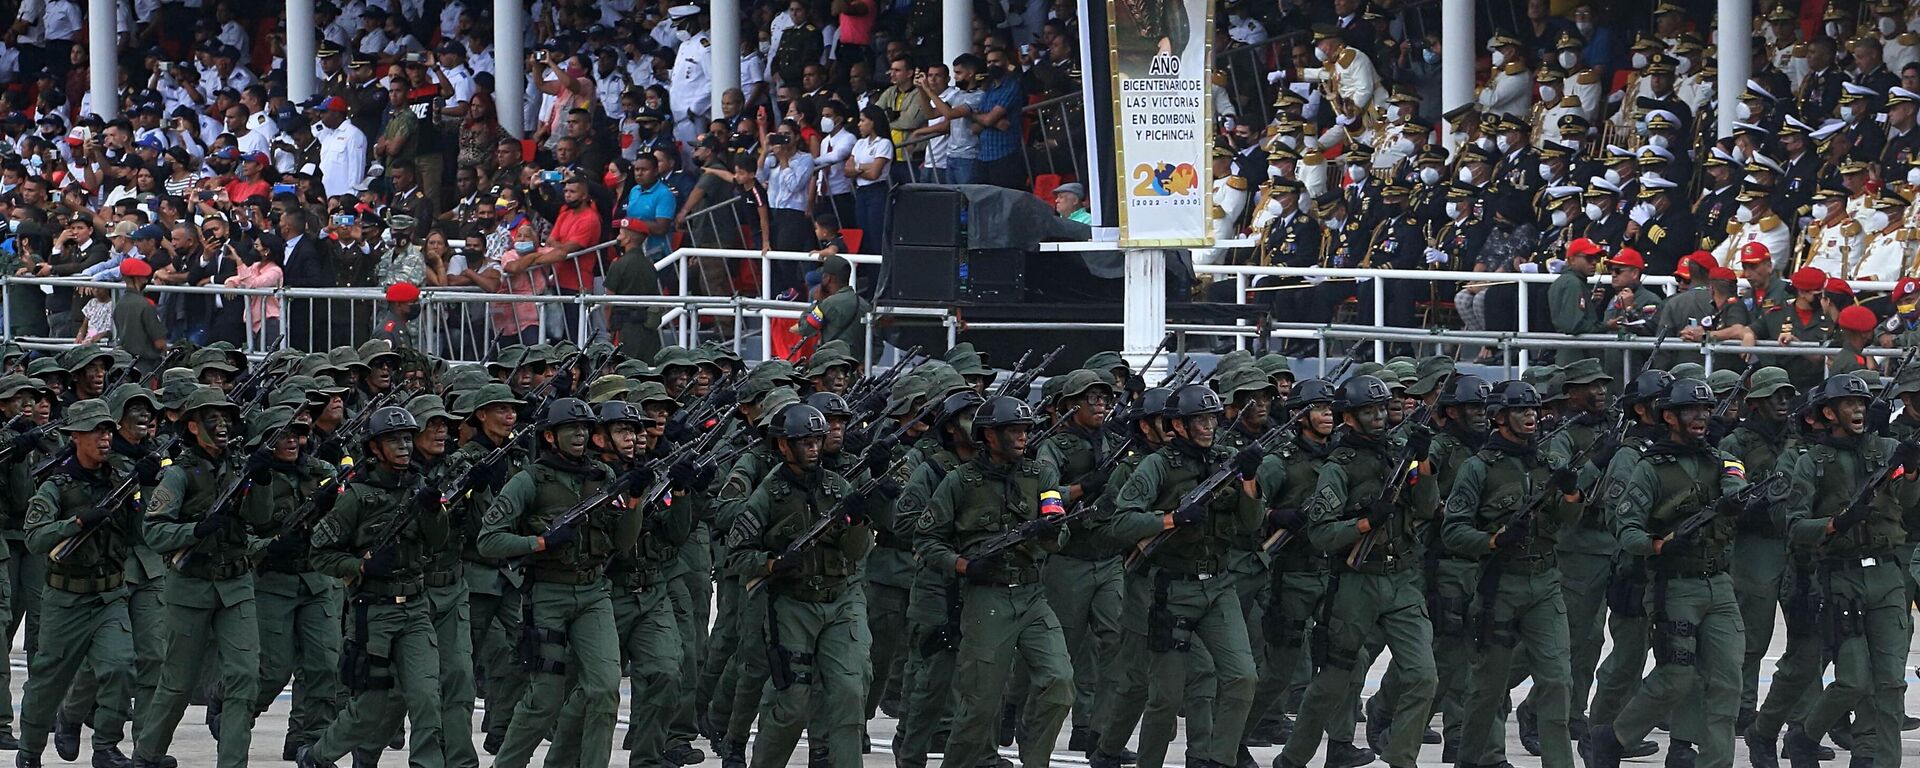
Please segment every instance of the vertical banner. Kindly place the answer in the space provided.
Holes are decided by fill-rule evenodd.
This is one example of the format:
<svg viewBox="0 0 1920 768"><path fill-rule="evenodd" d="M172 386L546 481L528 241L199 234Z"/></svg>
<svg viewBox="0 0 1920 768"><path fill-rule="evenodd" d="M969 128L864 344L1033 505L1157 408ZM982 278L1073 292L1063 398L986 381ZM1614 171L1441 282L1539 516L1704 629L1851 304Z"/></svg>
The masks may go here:
<svg viewBox="0 0 1920 768"><path fill-rule="evenodd" d="M1210 146L1212 142L1210 65L1211 0L1107 0L1117 162L1119 244L1123 247L1210 247L1211 179Z"/></svg>

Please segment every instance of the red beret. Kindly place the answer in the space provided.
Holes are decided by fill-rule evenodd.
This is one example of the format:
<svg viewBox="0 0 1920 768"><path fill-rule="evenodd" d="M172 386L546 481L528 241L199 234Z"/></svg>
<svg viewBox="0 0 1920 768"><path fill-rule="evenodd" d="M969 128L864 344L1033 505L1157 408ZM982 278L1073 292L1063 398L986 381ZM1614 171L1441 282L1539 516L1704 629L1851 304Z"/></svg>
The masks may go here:
<svg viewBox="0 0 1920 768"><path fill-rule="evenodd" d="M143 260L137 259L126 259L121 263L120 270L123 277L150 277L153 273L151 266Z"/></svg>
<svg viewBox="0 0 1920 768"><path fill-rule="evenodd" d="M1680 263L1683 265L1690 262L1698 264L1705 271L1709 272L1720 265L1709 252L1703 251L1695 251L1682 258Z"/></svg>
<svg viewBox="0 0 1920 768"><path fill-rule="evenodd" d="M1906 277L1897 282L1892 293L1892 299L1896 304L1908 297L1920 292L1920 280L1912 277Z"/></svg>
<svg viewBox="0 0 1920 768"><path fill-rule="evenodd" d="M1739 278L1732 270L1725 267L1713 267L1710 271L1708 277L1711 280L1718 281L1737 282Z"/></svg>
<svg viewBox="0 0 1920 768"><path fill-rule="evenodd" d="M401 281L389 286L386 291L386 299L390 302L405 302L417 300L420 296L420 289L410 282Z"/></svg>
<svg viewBox="0 0 1920 768"><path fill-rule="evenodd" d="M1846 296L1853 296L1854 292L1850 285L1845 281L1839 278L1829 278L1825 286L1825 291Z"/></svg>
<svg viewBox="0 0 1920 768"><path fill-rule="evenodd" d="M1790 279L1791 286L1798 291L1816 291L1821 289L1827 281L1827 276L1822 270L1810 266L1801 268L1793 273Z"/></svg>
<svg viewBox="0 0 1920 768"><path fill-rule="evenodd" d="M1855 305L1844 308L1838 315L1837 324L1842 330L1857 332L1870 332L1876 327L1877 319L1872 309L1860 305Z"/></svg>
<svg viewBox="0 0 1920 768"><path fill-rule="evenodd" d="M1642 269L1646 268L1646 263L1641 253L1630 247L1625 247L1607 261L1608 268L1621 267L1627 267Z"/></svg>
<svg viewBox="0 0 1920 768"><path fill-rule="evenodd" d="M645 234L647 225L644 219L630 218L621 218L614 222L615 228L627 230Z"/></svg>
<svg viewBox="0 0 1920 768"><path fill-rule="evenodd" d="M1770 252L1766 245L1758 242L1751 242L1741 247L1739 254L1739 262L1743 264L1763 262L1769 260Z"/></svg>
<svg viewBox="0 0 1920 768"><path fill-rule="evenodd" d="M1602 249L1590 239L1582 237L1571 241L1567 247L1567 258L1595 255L1602 253Z"/></svg>

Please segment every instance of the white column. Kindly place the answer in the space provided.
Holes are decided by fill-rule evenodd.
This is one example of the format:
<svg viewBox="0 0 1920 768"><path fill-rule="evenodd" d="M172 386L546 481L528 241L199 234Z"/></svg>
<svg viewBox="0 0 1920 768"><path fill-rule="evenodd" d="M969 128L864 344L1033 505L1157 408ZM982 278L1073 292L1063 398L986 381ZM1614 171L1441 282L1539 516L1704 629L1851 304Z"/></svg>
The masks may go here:
<svg viewBox="0 0 1920 768"><path fill-rule="evenodd" d="M711 116L715 118L723 117L722 108L723 95L727 90L739 88L741 83L740 62L740 41L741 17L739 0L712 0L710 8L710 38L712 55L710 60Z"/></svg>
<svg viewBox="0 0 1920 768"><path fill-rule="evenodd" d="M942 62L950 65L957 57L970 51L972 42L973 5L969 2L950 1L942 3L942 19L941 23L942 37Z"/></svg>
<svg viewBox="0 0 1920 768"><path fill-rule="evenodd" d="M88 0L88 56L90 79L89 83L92 111L104 119L111 120L119 117L119 106L116 14L114 0Z"/></svg>
<svg viewBox="0 0 1920 768"><path fill-rule="evenodd" d="M494 0L494 53L495 57L496 109L502 129L511 136L522 139L526 136L523 105L526 78L524 41L525 9L520 0Z"/></svg>
<svg viewBox="0 0 1920 768"><path fill-rule="evenodd" d="M286 17L287 25L286 54L289 100L296 103L305 102L314 96L316 83L315 69L316 63L316 24L314 18L314 0L288 0Z"/></svg>
<svg viewBox="0 0 1920 768"><path fill-rule="evenodd" d="M1172 353L1162 355L1152 372L1143 369L1166 334L1166 294L1165 251L1154 249L1138 249L1125 251L1123 327L1123 356L1134 371L1146 381L1159 381Z"/></svg>
<svg viewBox="0 0 1920 768"><path fill-rule="evenodd" d="M1474 28L1474 0L1442 0L1441 70L1442 90L1441 108L1443 113L1472 101L1474 94L1474 69L1478 46ZM1441 133L1448 149L1454 149L1452 140L1453 126L1446 126Z"/></svg>
<svg viewBox="0 0 1920 768"><path fill-rule="evenodd" d="M1752 57L1752 37L1742 34L1717 35L1717 137L1731 136L1735 120L1738 101L1750 76ZM1746 0L1718 0L1717 29L1742 31L1752 29L1752 5Z"/></svg>

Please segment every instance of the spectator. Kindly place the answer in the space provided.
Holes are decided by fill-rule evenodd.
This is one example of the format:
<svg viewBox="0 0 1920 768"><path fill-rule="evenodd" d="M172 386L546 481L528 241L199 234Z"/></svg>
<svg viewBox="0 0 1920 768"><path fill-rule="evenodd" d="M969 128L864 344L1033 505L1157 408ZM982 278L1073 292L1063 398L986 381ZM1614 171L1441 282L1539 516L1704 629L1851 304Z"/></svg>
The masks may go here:
<svg viewBox="0 0 1920 768"><path fill-rule="evenodd" d="M281 330L281 303L278 295L258 295L246 297L244 316L248 333L267 348L278 346ZM232 275L225 278L223 284L232 287L269 290L284 286L284 273L280 266L281 254L271 249L260 251L258 259L251 263L241 263ZM222 248L231 249L232 245L222 244Z"/></svg>
<svg viewBox="0 0 1920 768"><path fill-rule="evenodd" d="M366 176L367 138L358 127L347 120L347 106L344 100L336 96L326 99L321 106L322 127L314 132L320 141L319 168L326 193L330 196L351 193Z"/></svg>
<svg viewBox="0 0 1920 768"><path fill-rule="evenodd" d="M591 291L600 257L594 246L600 243L603 226L600 210L590 198L588 181L582 176L575 175L564 183L562 201L552 213L553 228L530 266L550 266L555 290L563 294L580 295ZM563 306L569 328L576 327L579 305L567 304Z"/></svg>
<svg viewBox="0 0 1920 768"><path fill-rule="evenodd" d="M103 340L111 334L113 327L112 319L114 306L111 290L105 287L87 287L76 289L76 294L87 299L82 311L84 320L74 342L77 346Z"/></svg>
<svg viewBox="0 0 1920 768"><path fill-rule="evenodd" d="M515 216L518 223L503 231L506 250L495 253L490 239L488 260L478 269L471 272L473 281L485 292L530 296L545 293L547 283L544 271L531 269L539 259L539 231L531 220ZM494 346L538 343L539 305L526 303L495 303L490 305L492 327L495 335Z"/></svg>
<svg viewBox="0 0 1920 768"><path fill-rule="evenodd" d="M927 95L924 91L925 72L914 68L908 58L903 54L890 59L888 74L890 85L880 93L878 104L884 111L890 133L887 137L896 149L892 159L900 166L892 172L896 181L903 182L909 178L908 170L911 151L902 147L913 133L926 126L929 120Z"/></svg>
<svg viewBox="0 0 1920 768"><path fill-rule="evenodd" d="M811 245L811 224L808 218L808 192L814 173L814 156L802 150L798 140L800 127L791 122L783 122L776 128L771 128L763 118L759 129L768 136L760 151L760 178L766 185L768 206L770 213L770 247L775 250L806 251ZM800 269L778 262L774 267L776 291L792 290L797 293L800 287Z"/></svg>
<svg viewBox="0 0 1920 768"><path fill-rule="evenodd" d="M890 180L888 168L894 161L894 146L889 137L885 111L877 106L868 106L860 115L858 126L859 138L846 164L846 174L855 179L855 196L857 224L865 233L876 238L876 242L884 242L887 223Z"/></svg>
<svg viewBox="0 0 1920 768"><path fill-rule="evenodd" d="M650 154L638 156L633 164L633 188L624 207L628 226L639 225L646 234L643 250L649 259L663 258L671 249L671 237L676 211L674 195L657 176L654 156Z"/></svg>
<svg viewBox="0 0 1920 768"><path fill-rule="evenodd" d="M821 105L818 125L820 134L813 144L813 152L819 165L826 203L837 216L850 219L855 213L854 184L845 168L858 140L855 132L858 115L850 110L846 103L838 100L830 100Z"/></svg>
<svg viewBox="0 0 1920 768"><path fill-rule="evenodd" d="M1020 110L1025 102L1025 95L1005 49L994 49L987 52L980 104L974 110L973 121L979 132L978 152L979 182L1012 189L1026 189L1029 185L1024 157L1021 153Z"/></svg>
<svg viewBox="0 0 1920 768"><path fill-rule="evenodd" d="M1066 219L1080 223L1091 224L1091 213L1086 209L1085 198L1087 193L1083 184L1071 182L1058 186L1054 192L1054 207L1057 214Z"/></svg>

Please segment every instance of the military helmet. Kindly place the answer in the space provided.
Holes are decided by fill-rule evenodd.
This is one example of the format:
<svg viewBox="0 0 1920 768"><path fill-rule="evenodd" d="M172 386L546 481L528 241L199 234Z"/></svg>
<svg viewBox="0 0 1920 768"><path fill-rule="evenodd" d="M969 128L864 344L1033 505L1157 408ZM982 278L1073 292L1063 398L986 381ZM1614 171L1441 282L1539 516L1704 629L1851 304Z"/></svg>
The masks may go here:
<svg viewBox="0 0 1920 768"><path fill-rule="evenodd" d="M1218 395L1211 389L1201 384L1187 384L1174 391L1164 409L1164 415L1173 418L1186 418L1202 415L1224 413L1224 407Z"/></svg>
<svg viewBox="0 0 1920 768"><path fill-rule="evenodd" d="M1326 378L1313 378L1300 381L1295 384L1288 398L1287 407L1298 409L1321 404L1332 404L1335 399L1335 386Z"/></svg>
<svg viewBox="0 0 1920 768"><path fill-rule="evenodd" d="M565 424L583 422L591 423L596 421L597 417L592 407L584 401L576 398L569 397L556 399L546 407L543 417L539 424L541 430L549 430Z"/></svg>
<svg viewBox="0 0 1920 768"><path fill-rule="evenodd" d="M370 440L378 438L389 433L401 431L418 431L420 427L413 414L403 407L389 405L376 410L369 416L369 430L366 437Z"/></svg>
<svg viewBox="0 0 1920 768"><path fill-rule="evenodd" d="M1392 396L1387 384L1378 377L1363 374L1350 377L1338 386L1334 399L1334 407L1336 411L1347 412L1374 405L1382 405L1388 403Z"/></svg>
<svg viewBox="0 0 1920 768"><path fill-rule="evenodd" d="M598 404L596 415L597 425L606 426L621 422L633 423L636 427L645 425L648 420L642 411L635 404L622 400L609 400Z"/></svg>
<svg viewBox="0 0 1920 768"><path fill-rule="evenodd" d="M937 434L947 425L964 416L966 412L983 404L986 400L973 389L965 389L946 396L939 406L938 412L934 414L930 426Z"/></svg>
<svg viewBox="0 0 1920 768"><path fill-rule="evenodd" d="M1662 410L1694 406L1715 406L1716 400L1709 385L1705 381L1695 378L1682 378L1674 380L1657 402L1657 406ZM1864 393L1864 383L1860 386Z"/></svg>
<svg viewBox="0 0 1920 768"><path fill-rule="evenodd" d="M1165 415L1168 404L1172 399L1175 390L1168 387L1156 387L1145 390L1142 394L1138 412L1141 417L1157 417Z"/></svg>
<svg viewBox="0 0 1920 768"><path fill-rule="evenodd" d="M1871 390L1863 379L1851 373L1843 373L1831 377L1811 391L1808 404L1816 408L1833 401L1847 397L1872 398Z"/></svg>
<svg viewBox="0 0 1920 768"><path fill-rule="evenodd" d="M830 392L817 392L805 398L804 402L820 411L824 416L850 418L854 415L847 403L840 395Z"/></svg>
<svg viewBox="0 0 1920 768"><path fill-rule="evenodd" d="M998 396L987 400L980 406L973 420L973 429L977 435L980 429L1035 424L1035 417L1032 407L1022 400L1007 396Z"/></svg>
<svg viewBox="0 0 1920 768"><path fill-rule="evenodd" d="M1622 405L1629 406L1644 403L1652 403L1663 395L1674 381L1675 377L1667 372L1656 369L1650 369L1638 375L1629 385L1621 397Z"/></svg>
<svg viewBox="0 0 1920 768"><path fill-rule="evenodd" d="M1485 399L1485 404L1490 415L1509 409L1542 407L1542 401L1537 390L1531 385L1522 381L1510 380L1493 387Z"/></svg>
<svg viewBox="0 0 1920 768"><path fill-rule="evenodd" d="M775 438L794 439L825 436L828 432L828 425L825 415L817 408L802 402L789 405L780 412L774 420L772 433Z"/></svg>
<svg viewBox="0 0 1920 768"><path fill-rule="evenodd" d="M1489 405L1493 387L1482 377L1469 374L1465 374L1454 377L1439 399L1439 405L1444 406L1471 405Z"/></svg>

